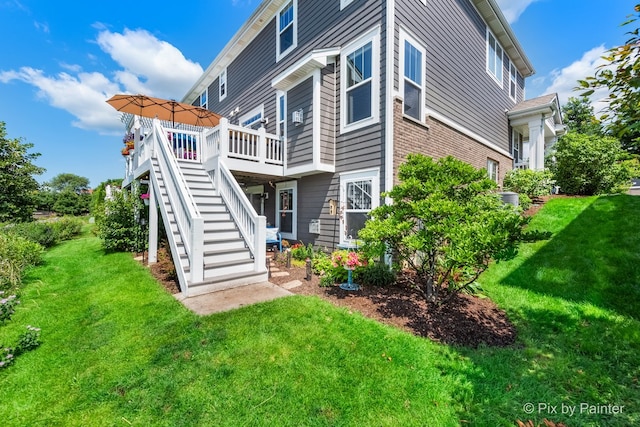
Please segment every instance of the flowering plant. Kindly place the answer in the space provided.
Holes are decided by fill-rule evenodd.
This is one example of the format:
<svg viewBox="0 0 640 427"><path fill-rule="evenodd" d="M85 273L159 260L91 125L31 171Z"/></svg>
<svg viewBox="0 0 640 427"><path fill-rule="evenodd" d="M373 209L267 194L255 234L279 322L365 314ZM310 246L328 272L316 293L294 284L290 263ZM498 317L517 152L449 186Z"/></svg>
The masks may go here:
<svg viewBox="0 0 640 427"><path fill-rule="evenodd" d="M140 198L144 200L145 199L149 199L150 196L149 193L144 193L140 195Z"/></svg>
<svg viewBox="0 0 640 427"><path fill-rule="evenodd" d="M358 267L366 266L367 262L365 258L360 254L356 252L339 251L335 251L332 255L332 262L334 267L342 266L346 269L350 269L352 270Z"/></svg>
<svg viewBox="0 0 640 427"><path fill-rule="evenodd" d="M4 291L0 291L0 297L3 299L0 299L0 322L4 322L5 320L9 320L15 311L15 306L20 303L16 295L11 295L5 298L4 296Z"/></svg>
<svg viewBox="0 0 640 427"><path fill-rule="evenodd" d="M30 325L27 325L27 332L20 335L19 340L17 347L19 354L36 348L41 344L40 339L40 333L41 329Z"/></svg>
<svg viewBox="0 0 640 427"><path fill-rule="evenodd" d="M133 142L135 137L134 138L134 133L127 133L123 138L123 143L132 142Z"/></svg>
<svg viewBox="0 0 640 427"><path fill-rule="evenodd" d="M14 349L10 347L0 347L0 369L5 368L12 364L14 361Z"/></svg>

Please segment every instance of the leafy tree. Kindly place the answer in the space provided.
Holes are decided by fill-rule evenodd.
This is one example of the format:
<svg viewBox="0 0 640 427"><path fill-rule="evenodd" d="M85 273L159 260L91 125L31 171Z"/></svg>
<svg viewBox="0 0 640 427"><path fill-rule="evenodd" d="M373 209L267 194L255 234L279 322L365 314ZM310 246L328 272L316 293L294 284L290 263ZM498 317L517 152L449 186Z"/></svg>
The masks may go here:
<svg viewBox="0 0 640 427"><path fill-rule="evenodd" d="M563 192L570 194L586 195L621 192L627 190L630 177L628 169L620 162L626 154L617 139L610 137L586 135L573 132L569 132L560 139L554 148L555 161L551 163L550 169L553 173L557 184Z"/></svg>
<svg viewBox="0 0 640 427"><path fill-rule="evenodd" d="M51 188L54 192L58 192L60 193L69 190L74 192L79 195L89 189L89 179L84 177L69 173L62 173L54 177L51 181L47 183L47 186Z"/></svg>
<svg viewBox="0 0 640 427"><path fill-rule="evenodd" d="M382 256L388 251L394 256L394 262L407 266L417 273L416 289L430 302L438 301L440 292L444 290L452 294L470 287L477 278L488 266L492 259L505 259L515 254L525 220L516 207L503 203L496 191L496 183L488 178L485 170L478 170L467 164L450 156L436 161L423 155L411 154L399 170L400 183L387 193L393 200L393 205L385 205L371 211L371 218L359 235L365 242L366 250L373 256Z"/></svg>
<svg viewBox="0 0 640 427"><path fill-rule="evenodd" d="M46 169L36 166L33 162L39 157L41 153L29 153L29 149L33 148L33 144L22 142L21 138L9 139L6 134L6 123L0 121L0 222L19 221L30 221L36 205L36 195L39 185L34 176L42 174Z"/></svg>
<svg viewBox="0 0 640 427"><path fill-rule="evenodd" d="M55 202L53 206L53 211L60 214L67 215L80 215L88 213L90 209L91 195L88 193L77 193L70 187L57 193Z"/></svg>
<svg viewBox="0 0 640 427"><path fill-rule="evenodd" d="M596 70L595 75L579 81L579 89L583 90L582 96L591 96L596 89L607 88L610 94L605 112L600 118L608 123L607 127L611 134L619 139L626 150L636 153L640 153L640 27L626 33L631 37L623 45L610 49L603 58L606 62ZM640 3L634 7L635 13L622 25L629 25L635 23L640 15Z"/></svg>
<svg viewBox="0 0 640 427"><path fill-rule="evenodd" d="M603 133L601 122L594 115L593 107L590 102L589 98L585 97L577 98L571 97L568 101L562 108L563 120L569 131L590 135L602 135Z"/></svg>

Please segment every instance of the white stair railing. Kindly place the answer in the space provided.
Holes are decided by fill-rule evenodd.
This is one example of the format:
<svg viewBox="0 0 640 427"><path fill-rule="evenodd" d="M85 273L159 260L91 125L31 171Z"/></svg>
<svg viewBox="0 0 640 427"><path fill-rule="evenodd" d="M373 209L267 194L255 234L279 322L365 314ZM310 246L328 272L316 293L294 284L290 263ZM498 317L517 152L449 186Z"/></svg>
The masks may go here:
<svg viewBox="0 0 640 427"><path fill-rule="evenodd" d="M203 258L204 236L204 221L188 188L186 182L177 162L165 131L157 120L155 120L153 130L154 149L171 207L189 260L190 272L190 283L196 283L204 281L204 265Z"/></svg>
<svg viewBox="0 0 640 427"><path fill-rule="evenodd" d="M234 177L223 162L221 156L216 156L214 159L213 168L209 173L214 185L214 187L223 199L238 228L254 258L254 271L260 271L264 270L266 263L266 217L258 215Z"/></svg>

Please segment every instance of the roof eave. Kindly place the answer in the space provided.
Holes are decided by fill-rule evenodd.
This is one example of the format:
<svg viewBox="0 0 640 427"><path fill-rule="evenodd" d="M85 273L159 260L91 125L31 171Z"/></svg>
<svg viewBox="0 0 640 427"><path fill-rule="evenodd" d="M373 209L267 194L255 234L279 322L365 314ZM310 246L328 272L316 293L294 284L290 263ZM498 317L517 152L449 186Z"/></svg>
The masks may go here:
<svg viewBox="0 0 640 427"><path fill-rule="evenodd" d="M524 51L510 25L495 0L471 0L483 18L510 58L515 64L519 71L525 78L535 74L535 69Z"/></svg>

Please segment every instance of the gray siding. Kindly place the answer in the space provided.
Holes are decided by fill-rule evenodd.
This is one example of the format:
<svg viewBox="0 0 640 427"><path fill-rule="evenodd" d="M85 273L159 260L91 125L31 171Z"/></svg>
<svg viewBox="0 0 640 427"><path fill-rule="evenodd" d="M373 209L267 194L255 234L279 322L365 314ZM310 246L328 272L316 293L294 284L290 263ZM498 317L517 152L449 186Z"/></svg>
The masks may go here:
<svg viewBox="0 0 640 427"><path fill-rule="evenodd" d="M422 42L426 50L426 101L427 107L462 125L506 150L509 150L508 121L503 110L512 108L516 104L509 96L509 77L508 62L505 54L502 89L486 71L486 25L473 6L468 0L429 0L426 6L417 1L396 1L396 10L397 24L405 28ZM518 98L523 96L524 79L520 78L519 82ZM396 33L396 52L398 52L399 34ZM398 88L398 70L394 79ZM396 71L399 58L395 56Z"/></svg>
<svg viewBox="0 0 640 427"><path fill-rule="evenodd" d="M287 128L287 167L294 167L311 163L313 160L313 87L313 78L309 78L294 88L288 91L287 96L287 109L289 118L294 111L302 109L304 119L302 124L296 126L289 120Z"/></svg>
<svg viewBox="0 0 640 427"><path fill-rule="evenodd" d="M320 159L321 163L332 165L335 163L335 147L337 131L336 127L338 118L336 115L338 98L338 86L336 80L338 76L335 68L335 64L330 64L322 70L321 77L321 90L320 111L322 127L320 131L321 133L321 146Z"/></svg>

